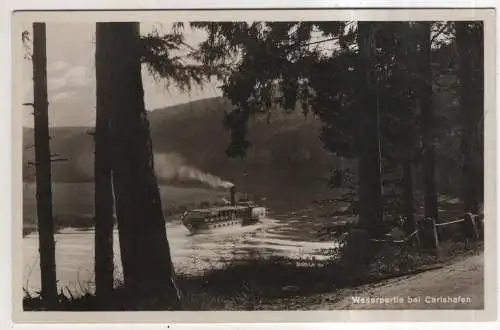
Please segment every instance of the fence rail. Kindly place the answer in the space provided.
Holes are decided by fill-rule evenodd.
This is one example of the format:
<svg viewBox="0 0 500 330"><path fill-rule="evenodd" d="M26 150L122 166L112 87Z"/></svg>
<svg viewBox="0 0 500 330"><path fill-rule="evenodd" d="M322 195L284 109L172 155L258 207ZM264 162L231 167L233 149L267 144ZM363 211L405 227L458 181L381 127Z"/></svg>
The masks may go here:
<svg viewBox="0 0 500 330"><path fill-rule="evenodd" d="M463 218L460 219L451 221L442 223L436 223L436 227L439 227L449 225L451 224L464 222L466 220Z"/></svg>
<svg viewBox="0 0 500 330"><path fill-rule="evenodd" d="M461 232L466 240L472 239L473 240L479 240L483 238L483 228L484 216L481 214L474 214L470 213L467 213L461 218L454 220L440 223L436 223L435 219L425 218L419 220L415 220L415 230L410 234L404 238L395 240L387 239L371 239L372 242L376 243L405 244L409 243L414 236L417 244L417 245L425 249L439 250L439 229L444 228L445 226L462 223Z"/></svg>

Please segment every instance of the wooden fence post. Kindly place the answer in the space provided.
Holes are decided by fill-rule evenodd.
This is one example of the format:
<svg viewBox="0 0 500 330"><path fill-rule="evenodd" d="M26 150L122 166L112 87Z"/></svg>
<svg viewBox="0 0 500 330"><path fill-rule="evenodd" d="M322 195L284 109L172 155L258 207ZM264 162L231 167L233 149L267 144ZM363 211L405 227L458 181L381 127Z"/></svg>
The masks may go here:
<svg viewBox="0 0 500 330"><path fill-rule="evenodd" d="M421 226L419 220L420 219L416 216L412 219L414 219L414 229L416 230L415 239L415 246L419 248L422 248L421 237L420 230Z"/></svg>
<svg viewBox="0 0 500 330"><path fill-rule="evenodd" d="M479 240L484 240L484 224L483 220L482 215L475 215L474 218L475 222L479 237Z"/></svg>

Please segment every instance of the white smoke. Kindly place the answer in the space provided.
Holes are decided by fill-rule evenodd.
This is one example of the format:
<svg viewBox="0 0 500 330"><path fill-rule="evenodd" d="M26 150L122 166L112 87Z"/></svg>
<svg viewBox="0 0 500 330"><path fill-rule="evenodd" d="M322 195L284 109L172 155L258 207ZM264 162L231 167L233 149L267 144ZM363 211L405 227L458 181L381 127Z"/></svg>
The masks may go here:
<svg viewBox="0 0 500 330"><path fill-rule="evenodd" d="M175 180L201 182L209 185L214 188L230 188L234 186L234 184L228 181L224 181L220 178L214 175L202 172L201 170L187 164L186 160L178 154L172 153L163 154L155 153L154 156L154 161L155 173L159 179L168 180Z"/></svg>

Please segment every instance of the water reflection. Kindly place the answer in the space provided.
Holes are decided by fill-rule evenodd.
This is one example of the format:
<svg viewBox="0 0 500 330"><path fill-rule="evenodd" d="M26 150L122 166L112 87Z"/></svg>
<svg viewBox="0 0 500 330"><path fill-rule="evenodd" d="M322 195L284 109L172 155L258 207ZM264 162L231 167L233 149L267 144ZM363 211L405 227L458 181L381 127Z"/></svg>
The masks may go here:
<svg viewBox="0 0 500 330"><path fill-rule="evenodd" d="M294 258L308 258L325 259L326 255L322 251L333 248L335 243L329 242L305 242L291 236L286 224L277 220L266 219L261 223L243 227L237 226L220 228L214 231L195 235L190 234L188 230L178 223L168 223L167 230L174 264L177 273L193 275L215 267L219 267L236 258L255 256L284 256ZM56 255L58 284L60 288L67 288L73 292L81 292L87 290L93 291L92 280L93 282L94 234L93 230L86 231L71 229L63 229L55 236L56 244ZM40 291L40 276L37 233L32 233L23 238L23 259L24 263L23 276L23 286L30 292ZM118 233L116 230L114 234L115 269L115 277L120 278L121 268Z"/></svg>

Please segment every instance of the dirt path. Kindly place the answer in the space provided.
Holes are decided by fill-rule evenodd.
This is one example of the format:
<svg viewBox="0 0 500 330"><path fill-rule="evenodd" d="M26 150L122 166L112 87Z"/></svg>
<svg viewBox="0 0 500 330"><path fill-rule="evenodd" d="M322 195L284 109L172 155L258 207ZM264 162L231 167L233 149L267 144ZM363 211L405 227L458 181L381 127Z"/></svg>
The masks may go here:
<svg viewBox="0 0 500 330"><path fill-rule="evenodd" d="M333 298L323 297L323 302L315 307L319 309L328 309L332 310L345 309L480 309L484 308L484 253L476 254L439 269L429 271L419 274L385 281L372 285L365 285L345 293L340 300Z"/></svg>

